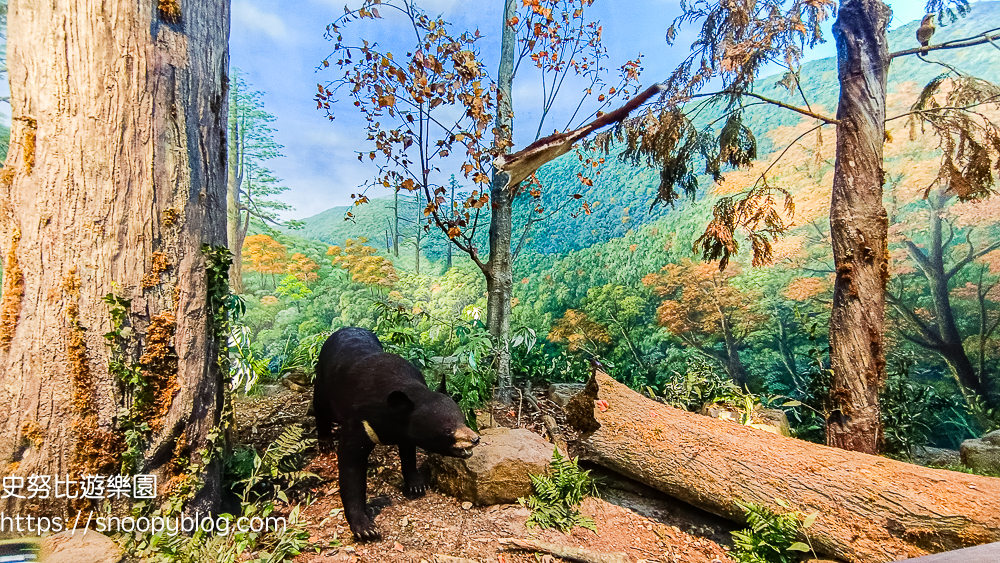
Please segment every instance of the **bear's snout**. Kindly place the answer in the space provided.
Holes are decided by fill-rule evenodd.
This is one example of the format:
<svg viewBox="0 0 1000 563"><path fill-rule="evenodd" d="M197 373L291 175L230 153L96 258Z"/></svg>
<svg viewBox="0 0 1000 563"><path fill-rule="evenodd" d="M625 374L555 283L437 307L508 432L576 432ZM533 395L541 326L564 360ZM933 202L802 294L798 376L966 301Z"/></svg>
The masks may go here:
<svg viewBox="0 0 1000 563"><path fill-rule="evenodd" d="M468 458L473 455L472 448L480 443L480 436L467 427L463 427L455 432L455 441L453 449L457 457Z"/></svg>

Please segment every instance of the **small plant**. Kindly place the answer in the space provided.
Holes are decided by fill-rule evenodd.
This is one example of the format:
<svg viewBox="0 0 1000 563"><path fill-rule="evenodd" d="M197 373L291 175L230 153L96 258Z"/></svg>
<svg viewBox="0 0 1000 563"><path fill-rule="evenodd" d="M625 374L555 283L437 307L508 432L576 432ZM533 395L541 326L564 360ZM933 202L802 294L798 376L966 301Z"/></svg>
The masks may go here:
<svg viewBox="0 0 1000 563"><path fill-rule="evenodd" d="M817 511L800 520L802 513L795 511L791 511L779 514L764 506L751 503L736 502L743 511L750 527L744 530L731 532L734 539L734 548L730 555L739 563L795 563L808 553L815 553L809 544L798 541L799 536L814 523L818 515ZM790 508L787 502L776 498L776 503L785 508Z"/></svg>
<svg viewBox="0 0 1000 563"><path fill-rule="evenodd" d="M248 476L236 482L235 485L243 485L244 489L240 496L244 503L250 502L250 491L261 486L271 485L271 495L287 503L288 499L285 490L307 480L319 478L315 473L301 470L303 452L309 448L315 446L316 440L303 438L304 430L300 425L294 425L285 429L282 433L267 449L262 457L254 453L253 467Z"/></svg>
<svg viewBox="0 0 1000 563"><path fill-rule="evenodd" d="M232 324L227 347L231 355L230 382L231 388L235 390L242 387L244 393L249 393L262 377L266 377L269 373L267 359L258 358L251 346L250 328L240 324Z"/></svg>
<svg viewBox="0 0 1000 563"><path fill-rule="evenodd" d="M717 373L712 364L700 357L695 357L688 360L686 372L682 374L675 371L665 384L662 396L656 399L670 405L682 409L696 412L706 403L731 400L740 396L739 389L728 376ZM655 392L648 386L645 392L656 398Z"/></svg>
<svg viewBox="0 0 1000 563"><path fill-rule="evenodd" d="M535 493L532 497L518 499L519 503L533 511L525 524L529 527L555 528L567 534L575 525L596 531L595 524L592 519L581 514L578 507L584 497L596 494L596 489L588 471L579 469L578 458L570 459L562 456L556 448L553 453L549 475L530 475Z"/></svg>
<svg viewBox="0 0 1000 563"><path fill-rule="evenodd" d="M885 385L879 396L885 440L884 453L908 459L916 446L925 446L938 420L938 414L947 407L947 402L929 385L920 385L912 380L912 373L915 360L909 355L898 355L891 364Z"/></svg>

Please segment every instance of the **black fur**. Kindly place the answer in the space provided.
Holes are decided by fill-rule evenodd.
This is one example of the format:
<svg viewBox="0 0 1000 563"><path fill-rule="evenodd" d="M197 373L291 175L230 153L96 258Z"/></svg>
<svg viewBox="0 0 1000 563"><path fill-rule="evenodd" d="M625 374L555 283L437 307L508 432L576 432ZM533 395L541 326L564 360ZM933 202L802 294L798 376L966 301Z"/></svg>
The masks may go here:
<svg viewBox="0 0 1000 563"><path fill-rule="evenodd" d="M365 511L367 464L368 457L375 445L364 427L365 420L382 444L398 446L404 481L404 491L410 495L422 495L427 488L416 467L416 447L432 452L455 457L470 457L471 451L456 443L456 432L469 437L473 446L479 439L465 424L461 411L451 398L428 388L423 375L412 364L396 354L385 353L375 334L366 329L349 327L338 330L324 344L317 363L313 405L319 441L328 442L332 437L332 423L340 424L338 459L340 486L345 516L357 540L371 541L379 538L378 530Z"/></svg>

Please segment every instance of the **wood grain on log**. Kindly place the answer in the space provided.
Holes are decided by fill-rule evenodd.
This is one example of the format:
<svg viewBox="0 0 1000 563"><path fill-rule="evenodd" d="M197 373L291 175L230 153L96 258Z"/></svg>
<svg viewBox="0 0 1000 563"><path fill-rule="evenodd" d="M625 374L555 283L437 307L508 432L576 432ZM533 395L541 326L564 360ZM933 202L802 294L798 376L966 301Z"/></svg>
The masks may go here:
<svg viewBox="0 0 1000 563"><path fill-rule="evenodd" d="M776 499L787 501L795 511L821 513L807 533L818 550L855 563L885 562L1000 540L1000 479L922 467L871 455L836 449L682 411L645 398L601 372L597 371L586 389L568 404L568 419L585 428L597 428L580 436L584 457L705 510L739 521L744 516L735 501L752 502L783 512ZM606 411L594 407L595 400L606 400Z"/></svg>

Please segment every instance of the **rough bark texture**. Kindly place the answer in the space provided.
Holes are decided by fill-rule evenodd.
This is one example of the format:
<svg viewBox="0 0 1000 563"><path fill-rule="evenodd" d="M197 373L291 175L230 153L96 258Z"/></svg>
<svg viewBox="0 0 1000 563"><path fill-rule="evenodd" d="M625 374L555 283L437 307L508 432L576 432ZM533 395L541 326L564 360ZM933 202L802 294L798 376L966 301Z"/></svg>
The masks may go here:
<svg viewBox="0 0 1000 563"><path fill-rule="evenodd" d="M583 393L576 395L567 407L570 422L588 431L579 440L585 456L620 473L715 514L736 520L743 519L736 500L766 505L779 512L786 511L775 503L776 498L787 501L793 509L805 513L818 511L820 515L808 533L817 550L853 563L885 562L1000 540L1000 479L926 468L875 456L818 445L675 409L643 397L599 371ZM606 401L606 411L595 407L595 399Z"/></svg>
<svg viewBox="0 0 1000 563"><path fill-rule="evenodd" d="M140 346L128 352L157 392L156 412L148 416L152 432L138 471L157 474L162 488L177 469L170 463L175 456L197 456L220 415L220 377L201 244L225 245L228 0L132 2L12 0L9 12L10 31L9 58L13 127L10 152L0 175L0 222L5 259L0 356L0 465L3 476L109 474L120 471L123 436L114 419L124 400L108 367L109 347L103 336L111 327L108 307L101 299L110 292L131 299L130 321ZM66 500L23 501L0 499L0 511L37 514L66 511ZM210 507L219 497L218 463L205 476L197 507Z"/></svg>
<svg viewBox="0 0 1000 563"><path fill-rule="evenodd" d="M507 405L511 399L510 351L507 343L510 326L510 315L513 281L511 241L512 231L513 195L508 186L509 173L497 170L494 174L491 185L491 215L489 235L490 248L486 274L488 299L487 304L488 330L499 344L497 357L498 383L498 400ZM505 0L504 18L502 24L501 53L498 75L498 93L496 127L497 133L497 145L506 147L511 139L513 115L511 99L515 42L515 29L507 23L516 15L516 6L513 0Z"/></svg>
<svg viewBox="0 0 1000 563"><path fill-rule="evenodd" d="M891 10L880 0L843 0L833 29L838 51L838 68L841 91L838 109L837 150L830 217L836 276L830 325L831 363L834 374L830 394L833 410L827 421L827 443L832 446L875 454L883 442L877 393L885 378L884 337L885 289L888 277L887 260L887 216L883 203L883 148L887 69L889 62L886 29Z"/></svg>

